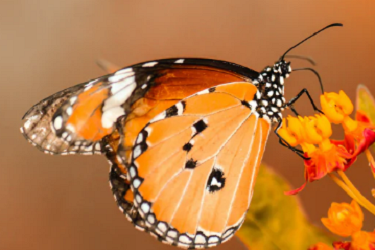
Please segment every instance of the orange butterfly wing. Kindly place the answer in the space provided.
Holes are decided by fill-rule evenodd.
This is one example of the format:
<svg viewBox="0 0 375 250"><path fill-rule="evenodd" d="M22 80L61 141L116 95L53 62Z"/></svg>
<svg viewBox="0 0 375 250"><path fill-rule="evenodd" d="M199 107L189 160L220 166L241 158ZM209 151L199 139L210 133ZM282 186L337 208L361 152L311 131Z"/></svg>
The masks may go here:
<svg viewBox="0 0 375 250"><path fill-rule="evenodd" d="M165 109L185 97L209 87L226 82L245 80L256 77L258 73L249 69L228 62L205 59L164 59L151 62L146 62L130 66L113 73L67 89L57 93L43 100L34 106L26 113L21 131L28 141L44 152L52 154L101 154L107 152L107 137L114 135L118 118L123 117L128 120L149 113L145 119L157 114L157 109L150 113L149 110L163 102ZM127 129L135 130L140 126L135 126ZM115 138L109 138L111 142ZM164 110L159 107L160 112Z"/></svg>
<svg viewBox="0 0 375 250"><path fill-rule="evenodd" d="M178 103L152 119L141 131L135 141L132 153L132 160L129 169L129 175L134 196L134 202L149 231L163 241L186 248L197 248L214 246L229 239L240 226L247 211L252 197L254 181L263 153L264 147L270 128L269 122L257 116L256 110L252 110L251 101L258 90L253 84L246 82L237 82L218 86L189 97Z"/></svg>
<svg viewBox="0 0 375 250"><path fill-rule="evenodd" d="M166 60L162 60L157 71L157 76L153 82L151 77L149 81L151 86L143 96L138 94L138 98L132 105L127 113L118 124L119 131L115 130L109 137L105 138L105 143L109 145L110 152L106 153L111 165L110 172L110 185L117 204L120 209L133 224L140 229L145 227L139 219L139 215L133 207L133 194L129 187L130 183L126 180L127 168L125 165L129 165L131 150L136 137L148 121L186 97L203 90L223 83L241 81L250 81L250 78L259 74L250 70L249 71L252 75L242 75L223 68L231 65L239 68L240 66L225 62L203 59L186 59L184 64L177 64L167 65L163 64ZM148 74L155 71L157 68L142 68L142 70L148 70ZM119 142L120 134L122 137L122 144L119 150ZM116 153L124 159L120 162L116 156ZM169 61L175 62L177 60L171 59ZM149 78L148 76L143 78Z"/></svg>

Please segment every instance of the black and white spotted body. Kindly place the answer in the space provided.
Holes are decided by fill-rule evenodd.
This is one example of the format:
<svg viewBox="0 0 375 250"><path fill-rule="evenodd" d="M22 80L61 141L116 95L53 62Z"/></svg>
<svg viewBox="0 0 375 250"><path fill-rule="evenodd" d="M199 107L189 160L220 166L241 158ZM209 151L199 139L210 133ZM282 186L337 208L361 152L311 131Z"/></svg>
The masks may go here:
<svg viewBox="0 0 375 250"><path fill-rule="evenodd" d="M290 66L290 62L286 62L283 60L275 63L273 67L266 67L259 75L258 79L254 80L253 83L257 86L258 90L257 94L254 96L254 100L250 102L250 106L258 113L260 117L270 121L270 122L274 123L278 122L280 118L282 118L281 112L284 110L286 102L284 95L284 82L286 78L288 78L292 70Z"/></svg>

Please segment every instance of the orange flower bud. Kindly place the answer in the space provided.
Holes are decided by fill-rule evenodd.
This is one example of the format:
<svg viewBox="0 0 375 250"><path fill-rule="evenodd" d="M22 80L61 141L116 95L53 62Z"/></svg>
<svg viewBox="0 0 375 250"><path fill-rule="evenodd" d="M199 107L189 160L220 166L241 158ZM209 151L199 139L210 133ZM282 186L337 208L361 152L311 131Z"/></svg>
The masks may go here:
<svg viewBox="0 0 375 250"><path fill-rule="evenodd" d="M337 124L343 122L344 118L351 114L353 111L354 107L351 101L344 91L340 90L338 94L333 92L329 93L323 93L325 94L320 97L321 102L322 110L331 122Z"/></svg>
<svg viewBox="0 0 375 250"><path fill-rule="evenodd" d="M319 243L316 244L310 247L308 250L332 250L333 248L324 243L319 242Z"/></svg>
<svg viewBox="0 0 375 250"><path fill-rule="evenodd" d="M330 208L328 212L328 218L322 218L322 223L332 232L340 236L347 237L352 235L357 232L361 230L364 217L362 212L357 202L353 200L350 205L346 203L342 203L340 204L336 203L332 203Z"/></svg>
<svg viewBox="0 0 375 250"><path fill-rule="evenodd" d="M358 231L352 235L351 249L356 250L370 250L374 249L375 245L375 232L370 232Z"/></svg>

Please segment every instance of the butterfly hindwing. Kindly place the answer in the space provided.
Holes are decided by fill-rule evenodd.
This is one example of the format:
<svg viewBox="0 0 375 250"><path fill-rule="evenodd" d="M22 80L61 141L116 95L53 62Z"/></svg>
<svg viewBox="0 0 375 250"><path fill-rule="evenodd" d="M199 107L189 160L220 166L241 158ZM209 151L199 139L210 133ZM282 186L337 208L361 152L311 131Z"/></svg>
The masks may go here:
<svg viewBox="0 0 375 250"><path fill-rule="evenodd" d="M123 174L122 169L124 168L118 160L116 154L113 152L108 152L106 155L108 159L110 164L109 183L115 200L120 210L131 223L137 228L142 231L147 230L144 220L143 220L135 207L133 202L134 198L133 193L130 187L130 183L127 179L126 174Z"/></svg>
<svg viewBox="0 0 375 250"><path fill-rule="evenodd" d="M252 195L255 176L260 162L270 126L269 122L261 118L252 107L251 102L258 89L250 82L236 82L221 85L202 91L179 102L152 119L147 124L139 133L132 151L132 158L129 170L130 183L135 197L134 202L149 231L162 240L186 248L200 248L214 246L229 239L239 227L249 206Z"/></svg>
<svg viewBox="0 0 375 250"><path fill-rule="evenodd" d="M123 117L117 124L118 130L114 131L109 137L107 141L111 151L106 154L111 164L110 181L110 185L119 208L136 227L141 230L148 230L144 225L144 221L137 219L139 215L137 209L133 208L133 200L132 192L129 188L129 182L126 178L129 157L126 156L131 152L132 146L136 137L148 121L155 117L156 115L165 111L169 117L177 112L173 106L183 98L205 89L230 81L247 80L258 75L252 71L248 76L243 76L230 71L224 68L228 65L233 65L226 62L218 62L213 60L197 59L184 60L186 64L182 64L180 60L168 59L170 60L163 60L159 65L158 77L155 78L155 82L146 94L134 102L128 115ZM119 149L119 139L121 135L122 141L121 149ZM153 68L147 68L140 70L152 70ZM117 158L121 156L122 160ZM113 156L117 153L117 157Z"/></svg>

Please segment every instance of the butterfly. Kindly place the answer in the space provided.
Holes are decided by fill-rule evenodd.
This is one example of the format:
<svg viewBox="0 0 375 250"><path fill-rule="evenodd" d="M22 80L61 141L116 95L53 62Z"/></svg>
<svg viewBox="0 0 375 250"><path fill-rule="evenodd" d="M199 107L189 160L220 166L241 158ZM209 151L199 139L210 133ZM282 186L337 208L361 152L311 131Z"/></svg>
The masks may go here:
<svg viewBox="0 0 375 250"><path fill-rule="evenodd" d="M213 247L230 239L240 227L249 208L254 190L254 185L269 133L275 125L275 132L282 144L303 157L303 152L290 146L276 133L282 125L282 110L289 108L296 112L293 105L303 93L307 94L314 109L318 111L307 91L303 90L294 98L287 102L284 97L284 83L292 71L290 63L285 61L288 52L325 29L343 25L336 23L325 27L287 50L273 66L267 66L261 73L233 63L218 60L194 58L178 58L157 60L139 63L64 90L44 99L35 105L25 114L21 131L25 138L40 150L50 154L104 154L110 163L110 185L118 206L135 227L148 233L165 243L189 249Z"/></svg>

